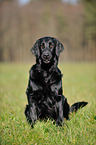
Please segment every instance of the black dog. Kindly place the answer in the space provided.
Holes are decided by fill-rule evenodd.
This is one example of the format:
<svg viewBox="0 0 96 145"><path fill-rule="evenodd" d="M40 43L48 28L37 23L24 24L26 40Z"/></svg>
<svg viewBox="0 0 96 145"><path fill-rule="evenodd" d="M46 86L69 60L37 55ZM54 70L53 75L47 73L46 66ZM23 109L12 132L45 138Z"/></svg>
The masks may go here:
<svg viewBox="0 0 96 145"><path fill-rule="evenodd" d="M68 103L67 104L67 99L63 96L62 89L62 76L61 72L57 66L58 62L58 59L60 54L64 49L63 45L56 39L52 37L45 37L38 40L37 41L31 49L32 53L36 56L36 64L31 67L29 74L29 80L28 87L26 92L28 101L28 105L26 105L25 114L27 118L28 122L30 122L31 126L33 127L34 124L38 118L41 119L43 119L49 117L50 117L57 121L56 122L57 125L61 125L64 120L64 118L69 119L69 113L75 111L75 112L80 108L86 105L88 103L86 102L78 102L74 104L70 107Z"/></svg>

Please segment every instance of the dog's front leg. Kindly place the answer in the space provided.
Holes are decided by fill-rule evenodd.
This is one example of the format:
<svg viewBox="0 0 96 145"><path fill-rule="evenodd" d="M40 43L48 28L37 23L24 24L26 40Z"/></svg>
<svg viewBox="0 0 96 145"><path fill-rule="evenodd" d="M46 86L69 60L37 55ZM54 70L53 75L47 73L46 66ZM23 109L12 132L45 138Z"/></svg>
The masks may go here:
<svg viewBox="0 0 96 145"><path fill-rule="evenodd" d="M29 109L31 121L31 126L32 128L37 119L37 115L36 106L34 102L30 102L32 103L29 103Z"/></svg>
<svg viewBox="0 0 96 145"><path fill-rule="evenodd" d="M57 126L62 124L64 120L63 113L63 107L62 100L62 96L57 96L59 97L60 101L59 99L56 105L57 109L56 107L57 117L56 122ZM61 100L60 98L61 97Z"/></svg>

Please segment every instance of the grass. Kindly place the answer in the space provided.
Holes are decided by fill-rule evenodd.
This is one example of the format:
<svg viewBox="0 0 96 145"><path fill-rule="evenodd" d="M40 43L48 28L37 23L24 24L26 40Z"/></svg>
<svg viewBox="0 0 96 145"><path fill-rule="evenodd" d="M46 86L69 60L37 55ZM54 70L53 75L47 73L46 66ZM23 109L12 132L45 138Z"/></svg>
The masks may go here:
<svg viewBox="0 0 96 145"><path fill-rule="evenodd" d="M79 145L95 145L96 143L96 64L94 63L61 63L59 66L62 71L63 75L63 81L64 95L67 97L69 104L73 104L75 102L85 100L83 101L88 101L89 103L86 107L81 109L75 114L71 114L70 117L70 121L65 121L65 125L61 127L56 127L56 126L52 121L48 119L47 121L37 121L37 122L33 129L32 130L30 126L27 122L24 113L25 106L27 103L27 101L25 93L27 85L28 79L28 74L29 68L32 66L29 64L15 64L1 63L0 66L0 135L0 144L3 145L55 145L74 145L72 144Z"/></svg>

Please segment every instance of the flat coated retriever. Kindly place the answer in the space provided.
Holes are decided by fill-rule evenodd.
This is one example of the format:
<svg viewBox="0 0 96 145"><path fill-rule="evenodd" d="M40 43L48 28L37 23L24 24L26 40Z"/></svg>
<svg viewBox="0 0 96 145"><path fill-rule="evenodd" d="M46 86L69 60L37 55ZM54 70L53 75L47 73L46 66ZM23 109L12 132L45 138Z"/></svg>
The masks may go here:
<svg viewBox="0 0 96 145"><path fill-rule="evenodd" d="M31 51L36 57L36 64L32 66L29 72L29 79L28 86L26 92L28 101L28 105L26 105L25 114L29 123L30 123L33 128L33 126L37 119L44 119L49 117L54 119L55 120L57 125L61 125L64 121L64 118L69 119L69 113L75 111L75 112L80 108L81 108L87 104L87 102L78 102L74 104L70 107L68 103L67 104L67 99L63 96L62 89L62 76L61 72L57 66L60 53L61 52L65 49L64 48L62 44L56 39L52 37L44 37L37 40L37 41L31 49Z"/></svg>

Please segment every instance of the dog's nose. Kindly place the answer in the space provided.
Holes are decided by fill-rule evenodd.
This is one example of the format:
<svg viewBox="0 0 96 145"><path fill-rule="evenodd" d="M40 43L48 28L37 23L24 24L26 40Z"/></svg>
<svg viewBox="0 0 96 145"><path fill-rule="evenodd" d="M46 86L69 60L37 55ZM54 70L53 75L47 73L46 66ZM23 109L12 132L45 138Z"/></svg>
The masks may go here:
<svg viewBox="0 0 96 145"><path fill-rule="evenodd" d="M43 57L45 60L50 58L49 54L47 53L43 55Z"/></svg>

